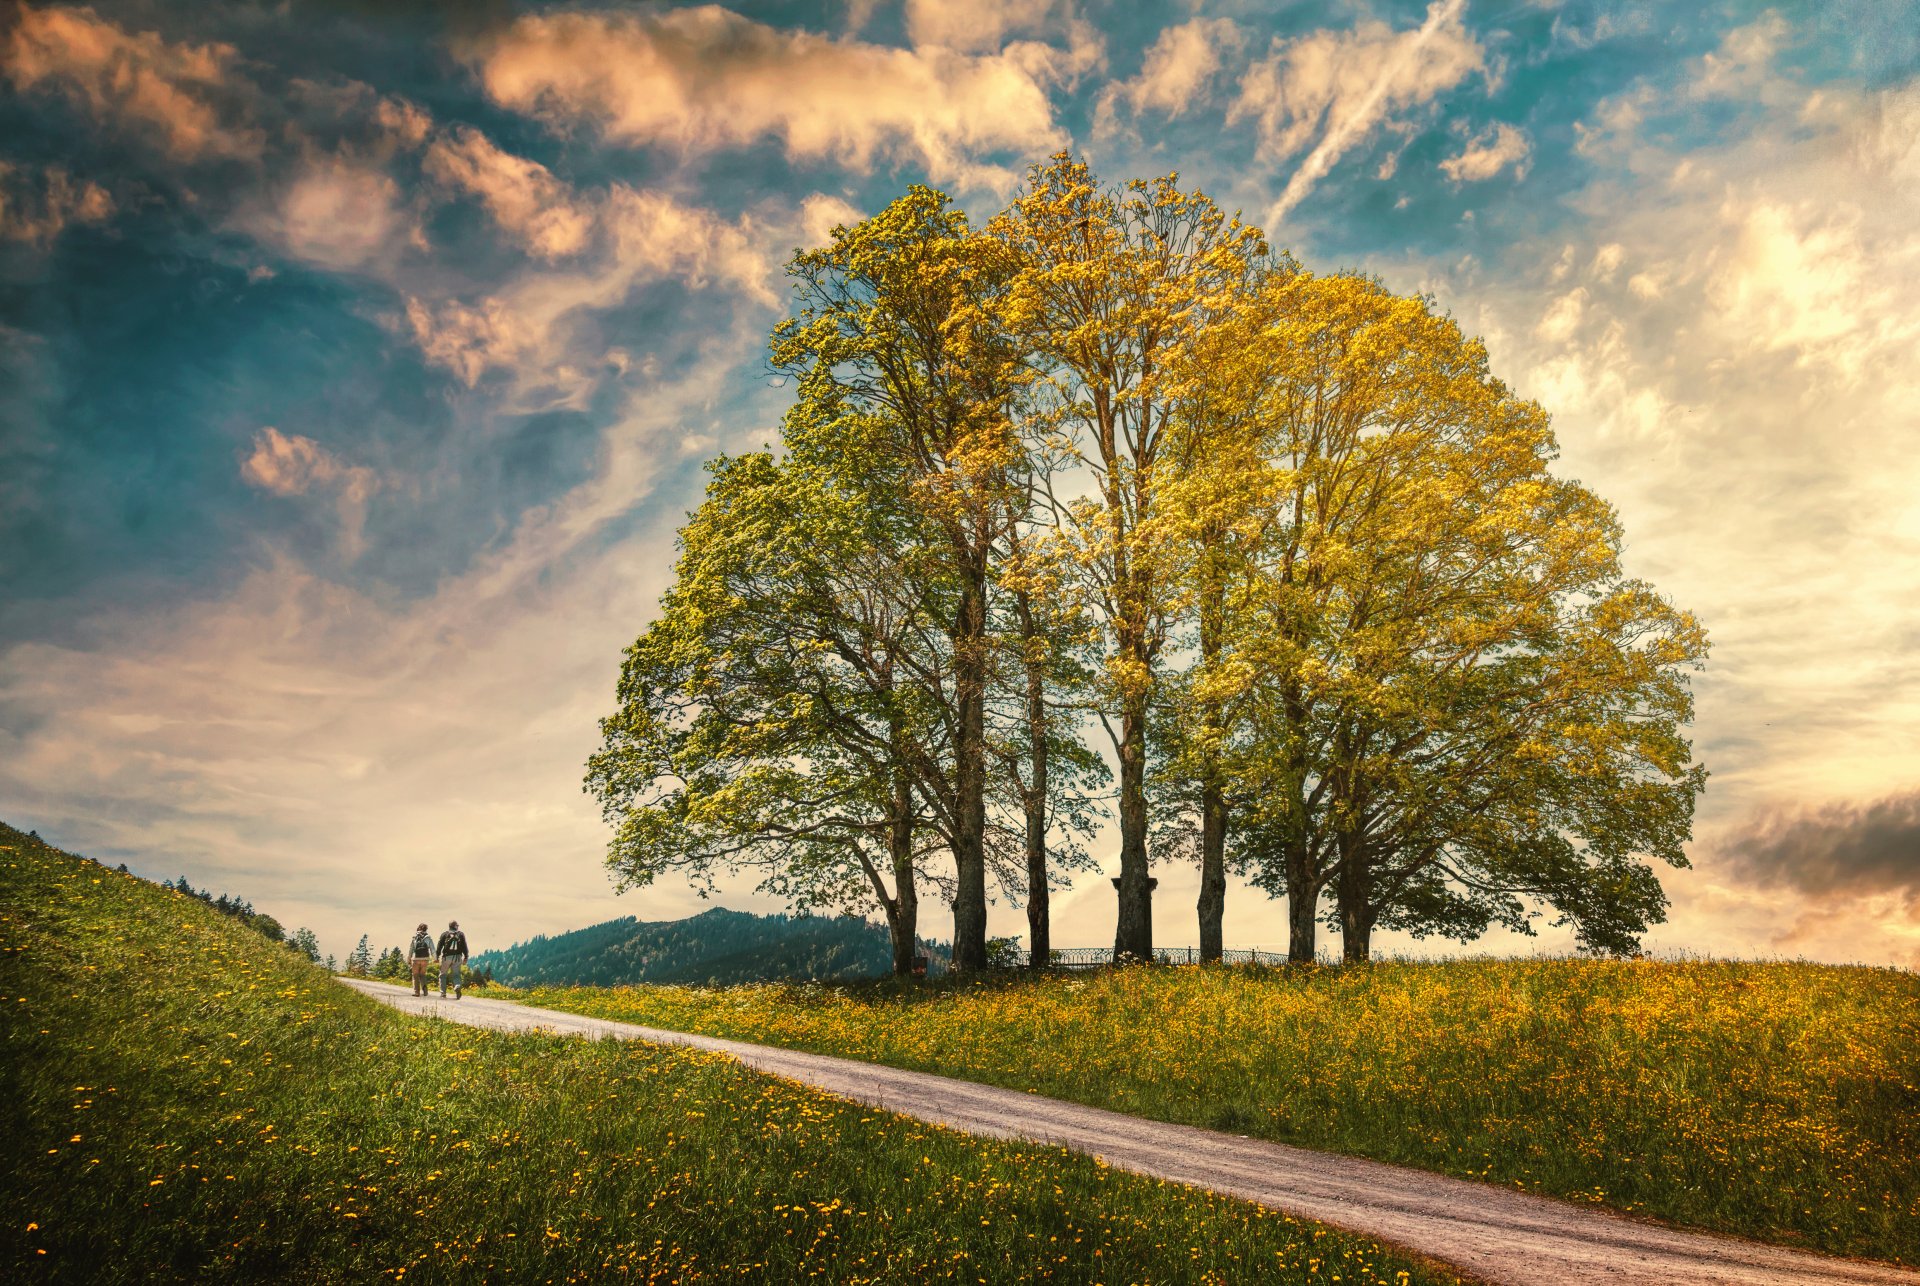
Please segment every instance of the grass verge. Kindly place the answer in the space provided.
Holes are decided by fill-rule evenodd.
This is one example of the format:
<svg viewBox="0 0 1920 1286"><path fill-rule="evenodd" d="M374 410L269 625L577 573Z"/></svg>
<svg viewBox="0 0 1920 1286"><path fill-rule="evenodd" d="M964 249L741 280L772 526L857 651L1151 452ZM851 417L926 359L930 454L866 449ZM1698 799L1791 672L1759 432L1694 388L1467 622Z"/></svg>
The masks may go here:
<svg viewBox="0 0 1920 1286"><path fill-rule="evenodd" d="M1920 1258L1920 975L1894 970L1787 963L1468 960L1433 963L1393 962L1348 969L1133 969L1078 976L1005 976L959 984L535 989L515 998L595 1016L781 1045L988 1082L1141 1115L1415 1166L1775 1242L1912 1264Z"/></svg>
<svg viewBox="0 0 1920 1286"><path fill-rule="evenodd" d="M322 1281L1134 1282L1441 1283L1460 1279L1364 1241L1240 1203L1118 1172L1061 1149L993 1144L809 1092L698 1051L485 1032L409 1018L333 983L319 970L191 899L61 853L0 826L0 1121L12 1146L0 1160L0 1279L106 1283L195 1279Z"/></svg>

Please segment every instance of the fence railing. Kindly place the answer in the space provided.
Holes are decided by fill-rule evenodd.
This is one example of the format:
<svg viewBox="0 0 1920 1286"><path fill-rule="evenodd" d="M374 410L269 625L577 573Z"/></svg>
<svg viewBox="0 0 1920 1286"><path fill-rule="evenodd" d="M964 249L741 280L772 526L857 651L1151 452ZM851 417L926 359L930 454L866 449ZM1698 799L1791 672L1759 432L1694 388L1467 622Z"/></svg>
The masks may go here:
<svg viewBox="0 0 1920 1286"><path fill-rule="evenodd" d="M1104 967L1113 963L1114 953L1111 948L1099 947L1055 948L1050 954L1049 962L1052 968L1083 969ZM1222 952L1222 962L1228 964L1259 964L1276 965L1286 963L1285 952L1254 949L1229 949ZM1200 951L1197 947L1157 948L1153 957L1155 963L1174 965L1196 965L1200 963ZM1025 967L1026 961L1022 952L1017 964L1009 961L1009 967Z"/></svg>

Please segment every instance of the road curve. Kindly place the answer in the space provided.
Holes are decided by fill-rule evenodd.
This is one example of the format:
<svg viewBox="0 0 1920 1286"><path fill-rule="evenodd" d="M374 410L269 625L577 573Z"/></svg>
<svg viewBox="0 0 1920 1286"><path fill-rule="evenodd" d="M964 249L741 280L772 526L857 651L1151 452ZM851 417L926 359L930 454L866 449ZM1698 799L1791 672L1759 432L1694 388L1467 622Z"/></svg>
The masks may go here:
<svg viewBox="0 0 1920 1286"><path fill-rule="evenodd" d="M480 1027L643 1040L723 1052L754 1069L859 1102L977 1135L1068 1146L1120 1168L1233 1196L1411 1249L1494 1283L1614 1286L1920 1286L1920 1272L1803 1252L1717 1235L1683 1231L1594 1209L1427 1172L1134 1117L1014 1090L839 1058L604 1020L497 1000L418 998L386 984L343 978L339 981L403 1011Z"/></svg>

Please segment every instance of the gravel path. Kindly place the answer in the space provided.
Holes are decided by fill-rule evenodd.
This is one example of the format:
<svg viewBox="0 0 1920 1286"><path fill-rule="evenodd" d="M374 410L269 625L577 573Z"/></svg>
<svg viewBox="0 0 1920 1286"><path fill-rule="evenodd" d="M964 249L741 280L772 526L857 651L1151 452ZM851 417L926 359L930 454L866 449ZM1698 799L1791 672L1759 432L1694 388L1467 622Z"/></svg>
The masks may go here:
<svg viewBox="0 0 1920 1286"><path fill-rule="evenodd" d="M1756 1286L1920 1286L1920 1273L1871 1262L1840 1259L1716 1235L1681 1231L1585 1207L1425 1172L1140 1118L1012 1090L850 1060L597 1019L498 1000L419 998L386 984L341 978L343 983L404 1011L499 1030L534 1030L690 1046L729 1054L748 1067L866 1104L982 1136L1063 1145L1097 1156L1113 1166L1230 1195L1408 1248L1495 1283L1627 1286L1673 1286L1680 1283Z"/></svg>

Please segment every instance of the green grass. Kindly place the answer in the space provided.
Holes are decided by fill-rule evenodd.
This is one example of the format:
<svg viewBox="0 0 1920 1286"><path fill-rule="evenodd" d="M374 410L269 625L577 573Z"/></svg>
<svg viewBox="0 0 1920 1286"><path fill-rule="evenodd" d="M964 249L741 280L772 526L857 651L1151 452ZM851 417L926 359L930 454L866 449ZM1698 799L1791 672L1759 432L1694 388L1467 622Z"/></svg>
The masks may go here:
<svg viewBox="0 0 1920 1286"><path fill-rule="evenodd" d="M989 1143L803 1090L706 1053L633 1044L490 1034L402 1015L350 990L199 902L85 862L0 827L0 1118L9 1146L0 1160L0 1280L106 1283L181 1279L369 1281L1125 1282L1440 1283L1458 1278L1355 1238L1236 1202L1118 1172L1061 1149Z"/></svg>
<svg viewBox="0 0 1920 1286"><path fill-rule="evenodd" d="M1131 1113L1441 1171L1696 1226L1838 1253L1920 1264L1920 977L1907 971L1784 963L1470 960L1384 963L1349 969L1131 969L1084 976L1004 977L968 984L813 987L542 989L517 998L593 1015L819 1051L1030 1090Z"/></svg>

